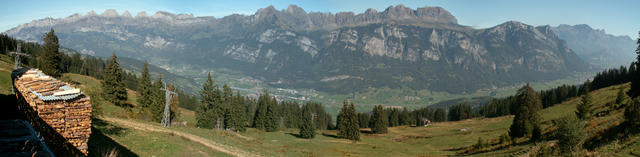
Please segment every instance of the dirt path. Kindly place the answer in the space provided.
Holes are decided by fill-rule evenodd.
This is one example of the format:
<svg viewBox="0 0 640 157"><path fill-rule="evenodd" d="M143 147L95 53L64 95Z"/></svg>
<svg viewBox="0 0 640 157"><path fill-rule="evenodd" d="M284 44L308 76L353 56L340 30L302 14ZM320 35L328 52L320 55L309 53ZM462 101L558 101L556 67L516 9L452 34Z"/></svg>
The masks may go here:
<svg viewBox="0 0 640 157"><path fill-rule="evenodd" d="M101 117L101 119L114 123L125 126L140 130L158 132L171 134L183 137L184 138L201 144L212 149L231 155L236 156L261 156L256 154L239 149L235 148L212 141L192 134L172 130L158 126L151 125L127 120L118 118L106 117Z"/></svg>

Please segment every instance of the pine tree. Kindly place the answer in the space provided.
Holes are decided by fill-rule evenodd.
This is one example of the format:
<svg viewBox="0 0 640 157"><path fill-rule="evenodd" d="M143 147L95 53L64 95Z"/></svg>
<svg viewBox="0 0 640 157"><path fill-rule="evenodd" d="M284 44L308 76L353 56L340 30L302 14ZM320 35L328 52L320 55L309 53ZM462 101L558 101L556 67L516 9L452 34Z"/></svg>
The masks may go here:
<svg viewBox="0 0 640 157"><path fill-rule="evenodd" d="M138 96L137 100L143 109L147 109L150 105L152 101L151 100L151 80L148 67L148 64L145 60L144 65L142 71L141 76L139 79L137 92Z"/></svg>
<svg viewBox="0 0 640 157"><path fill-rule="evenodd" d="M59 51L59 43L58 38L55 34L53 29L52 29L41 38L44 44L42 53L40 54L38 63L40 68L44 73L53 77L60 77L62 70L60 63L61 63L61 55L62 55ZM110 101L112 100L107 99Z"/></svg>
<svg viewBox="0 0 640 157"><path fill-rule="evenodd" d="M372 123L371 127L372 133L378 134L382 134L387 133L387 122L385 112L382 105L379 105L373 108L373 114L371 118L370 123Z"/></svg>
<svg viewBox="0 0 640 157"><path fill-rule="evenodd" d="M362 128L367 128L370 126L367 124L371 123L369 122L370 118L369 114L365 113L358 113L359 121L359 127Z"/></svg>
<svg viewBox="0 0 640 157"><path fill-rule="evenodd" d="M627 94L633 99L640 95L640 73L634 72L633 71L633 75L631 79L631 88L628 92ZM637 56L636 57L636 61L632 63L636 67L633 69L640 67L640 33L639 31L639 36L637 40L637 44L638 46L635 52Z"/></svg>
<svg viewBox="0 0 640 157"><path fill-rule="evenodd" d="M278 104L275 98L272 98L270 102L268 104L266 110L265 127L265 131L269 132L273 132L278 130L280 125L279 124L279 120L280 120L278 112L277 113L278 105L277 107Z"/></svg>
<svg viewBox="0 0 640 157"><path fill-rule="evenodd" d="M313 123L313 119L311 111L311 107L308 103L307 105L303 106L302 113L300 129L299 136L303 138L314 138L315 136L315 128L312 123Z"/></svg>
<svg viewBox="0 0 640 157"><path fill-rule="evenodd" d="M228 109L228 112L225 113L225 128L228 129L241 132L246 130L245 127L245 121L244 119L245 115L243 101L244 98L241 96L239 92L229 100L231 102L226 102L230 105Z"/></svg>
<svg viewBox="0 0 640 157"><path fill-rule="evenodd" d="M105 72L103 82L102 81L103 96L107 101L111 102L116 105L121 106L125 106L127 98L127 94L125 86L123 80L123 73L116 58L115 51L112 56L109 60L106 68L104 72Z"/></svg>
<svg viewBox="0 0 640 157"><path fill-rule="evenodd" d="M360 136L357 113L353 104L354 103L349 103L345 100L343 103L343 107L340 112L338 116L340 121L338 124L338 132L337 137L348 139L354 141L358 141L360 140Z"/></svg>
<svg viewBox="0 0 640 157"><path fill-rule="evenodd" d="M434 114L434 121L439 122L441 122L446 121L446 117L447 117L446 111L442 108L438 108L438 110L437 108Z"/></svg>
<svg viewBox="0 0 640 157"><path fill-rule="evenodd" d="M152 85L151 94L151 98L152 102L150 106L150 109L153 121L160 122L162 121L164 110L166 97L165 96L165 91L163 90L164 86L163 82L161 77L159 77L157 81Z"/></svg>
<svg viewBox="0 0 640 157"><path fill-rule="evenodd" d="M640 128L640 98L635 98L625 109L624 115L625 119L625 121L630 129L634 131L638 131L638 128Z"/></svg>
<svg viewBox="0 0 640 157"><path fill-rule="evenodd" d="M267 106L270 101L270 97L268 91L265 90L262 95L258 98L257 106L255 111L254 118L252 126L255 128L262 130L265 130L267 124L266 123Z"/></svg>
<svg viewBox="0 0 640 157"><path fill-rule="evenodd" d="M541 100L536 92L528 84L518 90L516 97L516 103L518 106L512 125L510 126L509 135L513 138L528 136L532 134L534 128L539 127L539 123L540 116L538 112L542 107Z"/></svg>
<svg viewBox="0 0 640 157"><path fill-rule="evenodd" d="M585 136L584 122L580 120L573 116L568 116L570 117L566 117L559 119L557 125L558 125L558 129L556 134L558 139L558 145L561 152L565 153L569 153L577 151L583 140Z"/></svg>
<svg viewBox="0 0 640 157"><path fill-rule="evenodd" d="M581 103L577 105L577 111L575 111L575 113L578 118L582 120L587 120L591 118L593 110L592 107L593 106L591 97L589 91L590 86L589 85L589 80L587 80L583 86L583 87L585 90L583 95L581 99Z"/></svg>
<svg viewBox="0 0 640 157"><path fill-rule="evenodd" d="M399 117L400 125L410 125L411 123L411 121L410 116L408 111L405 106L402 112L401 112Z"/></svg>
<svg viewBox="0 0 640 157"><path fill-rule="evenodd" d="M389 126L398 126L399 124L399 111L395 108L394 108L390 110L389 122Z"/></svg>
<svg viewBox="0 0 640 157"><path fill-rule="evenodd" d="M219 106L220 94L218 87L213 80L209 72L206 82L202 85L203 87L200 93L201 100L201 104L199 112L197 116L197 127L210 128L218 127L219 120L220 114L224 114L223 113Z"/></svg>

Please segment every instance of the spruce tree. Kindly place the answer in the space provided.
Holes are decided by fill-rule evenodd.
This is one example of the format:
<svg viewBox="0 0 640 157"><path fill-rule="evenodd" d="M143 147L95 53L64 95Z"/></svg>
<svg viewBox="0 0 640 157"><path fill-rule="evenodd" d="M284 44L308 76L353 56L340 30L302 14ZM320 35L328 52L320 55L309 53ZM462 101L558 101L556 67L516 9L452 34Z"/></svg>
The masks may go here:
<svg viewBox="0 0 640 157"><path fill-rule="evenodd" d="M277 108L278 110L278 104L275 98L272 98L270 102L268 104L266 110L265 127L265 131L269 132L273 132L278 130L280 125L279 126L279 122L280 118L279 119Z"/></svg>
<svg viewBox="0 0 640 157"><path fill-rule="evenodd" d="M585 125L583 121L578 119L574 116L567 116L569 117L564 117L559 120L557 124L558 128L556 135L558 139L558 145L561 152L566 154L574 152L578 150L585 136L585 131L584 127Z"/></svg>
<svg viewBox="0 0 640 157"><path fill-rule="evenodd" d="M575 111L575 113L578 118L582 120L587 120L591 118L593 110L592 108L593 104L592 103L592 99L590 95L589 90L590 87L588 81L589 83L588 79L583 86L583 87L585 90L583 95L581 98L581 102L577 107L577 111Z"/></svg>
<svg viewBox="0 0 640 157"><path fill-rule="evenodd" d="M218 106L219 97L220 97L217 86L213 80L209 72L206 82L202 85L202 89L200 92L201 104L198 115L196 116L197 120L197 126L205 128L212 128L216 127L218 120L219 115L223 112L219 110Z"/></svg>
<svg viewBox="0 0 640 157"><path fill-rule="evenodd" d="M145 61L142 69L141 76L139 79L137 92L138 96L137 100L139 104L143 109L147 109L150 105L152 101L151 100L151 80L148 67L148 63Z"/></svg>
<svg viewBox="0 0 640 157"><path fill-rule="evenodd" d="M540 123L540 116L538 112L542 108L541 101L536 91L527 84L523 88L519 89L516 95L516 103L518 106L512 125L510 126L509 135L513 138L528 136L532 134L534 128L539 127Z"/></svg>
<svg viewBox="0 0 640 157"><path fill-rule="evenodd" d="M228 103L230 105L228 109L228 112L226 112L224 120L225 120L225 128L228 129L235 131L241 132L246 130L245 127L245 118L244 120L245 115L245 111L243 103L243 99L244 99L240 94L239 92L232 97Z"/></svg>
<svg viewBox="0 0 640 157"><path fill-rule="evenodd" d="M411 122L408 110L405 108L407 107L403 108L402 112L401 112L399 117L400 125L410 125L411 123Z"/></svg>
<svg viewBox="0 0 640 157"><path fill-rule="evenodd" d="M633 99L640 95L640 73L636 72L629 72L634 74L633 75L631 79L631 88L628 92L627 94ZM639 31L639 36L637 40L637 44L638 46L636 50L635 49L636 57L636 61L635 61L631 64L635 65L636 68L640 67L640 33Z"/></svg>
<svg viewBox="0 0 640 157"><path fill-rule="evenodd" d="M53 29L52 29L42 37L43 45L43 50L39 57L38 65L43 72L44 73L53 77L60 77L62 70L60 63L61 63L62 59L61 60L62 55L59 51L59 42L58 38L55 34ZM112 100L107 99L110 101Z"/></svg>
<svg viewBox="0 0 640 157"><path fill-rule="evenodd" d="M445 110L445 109L442 108L438 108L438 110L437 108L434 114L434 119L432 119L436 122L441 122L446 121L447 114Z"/></svg>
<svg viewBox="0 0 640 157"><path fill-rule="evenodd" d="M626 122L631 131L638 131L640 127L640 98L635 98L630 104L626 106L624 114L625 120L625 124Z"/></svg>
<svg viewBox="0 0 640 157"><path fill-rule="evenodd" d="M353 103L348 103L346 100L343 102L343 106L338 116L340 121L340 123L338 123L338 132L337 137L348 139L354 141L359 141L360 139L360 134L359 130L357 114L354 106Z"/></svg>
<svg viewBox="0 0 640 157"><path fill-rule="evenodd" d="M162 81L162 77L159 77L157 81L152 85L151 94L151 98L152 102L150 106L150 110L152 117L153 121L160 122L162 121L164 110L166 97L165 96L164 85Z"/></svg>
<svg viewBox="0 0 640 157"><path fill-rule="evenodd" d="M387 133L387 117L385 114L385 112L382 105L379 105L373 108L373 114L371 118L370 123L372 123L371 128L372 133L378 134L382 134Z"/></svg>
<svg viewBox="0 0 640 157"><path fill-rule="evenodd" d="M394 108L390 110L389 122L389 126L398 126L399 124L399 113L398 109Z"/></svg>
<svg viewBox="0 0 640 157"><path fill-rule="evenodd" d="M115 51L112 56L109 60L105 70L104 78L102 84L103 96L107 101L111 102L116 105L121 106L125 106L127 98L127 94L125 86L123 80L123 73L116 58Z"/></svg>
<svg viewBox="0 0 640 157"><path fill-rule="evenodd" d="M299 136L303 138L314 138L315 136L315 128L312 123L313 123L313 116L311 112L311 107L308 103L307 105L303 106L302 112L300 129Z"/></svg>
<svg viewBox="0 0 640 157"><path fill-rule="evenodd" d="M270 101L270 97L268 91L265 90L259 97L258 99L257 106L255 111L253 123L252 125L253 127L264 131L267 124L266 123L267 106Z"/></svg>

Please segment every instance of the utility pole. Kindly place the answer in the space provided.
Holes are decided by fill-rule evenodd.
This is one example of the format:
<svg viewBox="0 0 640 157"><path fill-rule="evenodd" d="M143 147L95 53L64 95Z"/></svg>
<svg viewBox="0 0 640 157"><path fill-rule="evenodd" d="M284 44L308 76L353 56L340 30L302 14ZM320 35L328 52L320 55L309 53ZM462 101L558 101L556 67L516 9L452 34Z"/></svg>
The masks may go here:
<svg viewBox="0 0 640 157"><path fill-rule="evenodd" d="M9 52L9 54L14 55L15 55L14 65L15 64L14 70L16 70L20 68L20 56L30 57L30 55L21 52L21 45L19 42L17 45L16 51ZM14 88L12 88L12 93L15 94ZM13 84L12 85L13 87Z"/></svg>
<svg viewBox="0 0 640 157"><path fill-rule="evenodd" d="M163 80L164 89L163 89L165 92L165 101L166 99L164 111L163 118L161 122L161 125L164 127L169 127L170 125L170 105L172 94L177 94L174 92L169 90L167 87L166 82L165 84Z"/></svg>

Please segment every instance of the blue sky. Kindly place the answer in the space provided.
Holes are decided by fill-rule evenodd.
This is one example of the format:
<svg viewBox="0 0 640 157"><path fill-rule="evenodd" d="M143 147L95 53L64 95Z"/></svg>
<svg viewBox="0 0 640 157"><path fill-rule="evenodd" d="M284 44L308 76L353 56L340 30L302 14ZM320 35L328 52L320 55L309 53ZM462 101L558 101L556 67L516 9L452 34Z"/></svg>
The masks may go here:
<svg viewBox="0 0 640 157"><path fill-rule="evenodd" d="M350 11L358 13L364 12L368 8L373 8L380 11L391 5L403 4L408 7L413 8L428 6L439 6L449 11L457 18L459 23L477 28L487 28L510 20L519 21L527 24L534 25L587 24L596 29L604 29L607 33L617 35L627 35L636 40L640 28L640 1L634 0L567 0L563 1L557 0L321 0L253 0L249 1L239 0L200 0L190 1L178 0L174 1L166 0L153 1L149 0L77 0L55 1L13 0L0 0L0 32L3 32L20 24L27 23L33 20L48 17L61 18L76 13L85 14L94 9L99 15L106 9L115 9L120 13L127 9L134 16L141 11L146 11L150 16L157 11L166 11L174 13L189 13L198 16L210 16L221 17L235 13L244 14L253 14L257 9L272 5L279 9L284 9L291 4L298 5L306 11L323 12L331 12Z"/></svg>

